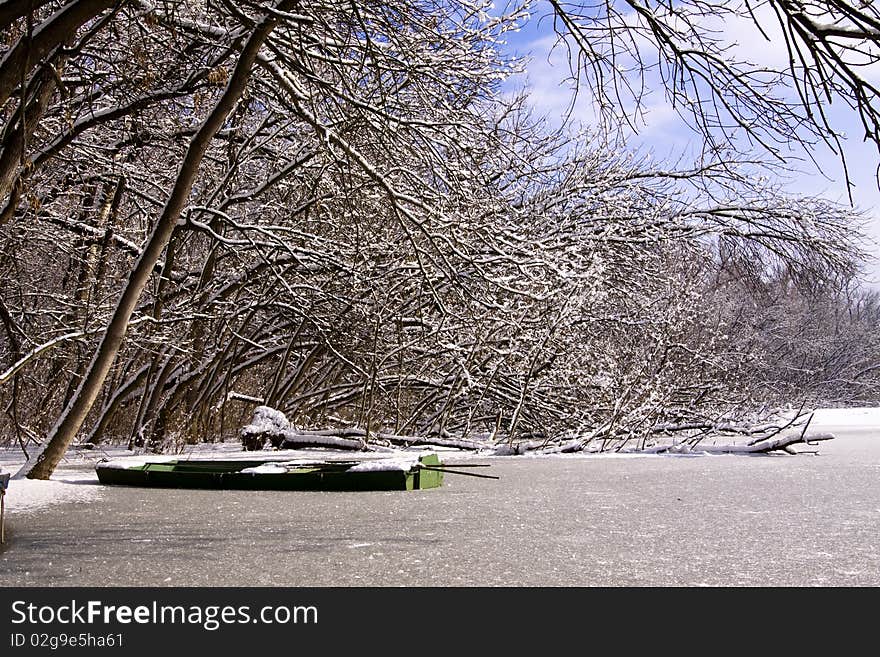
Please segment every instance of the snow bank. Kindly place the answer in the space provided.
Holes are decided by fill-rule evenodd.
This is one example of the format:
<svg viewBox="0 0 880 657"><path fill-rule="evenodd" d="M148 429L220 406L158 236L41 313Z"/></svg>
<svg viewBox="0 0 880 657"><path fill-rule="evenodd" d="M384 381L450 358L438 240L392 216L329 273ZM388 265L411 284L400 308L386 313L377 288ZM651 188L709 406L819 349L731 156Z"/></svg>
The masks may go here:
<svg viewBox="0 0 880 657"><path fill-rule="evenodd" d="M49 480L12 479L9 484L5 498L5 506L10 515L36 511L55 505L65 503L89 503L101 497L104 489L99 483L96 475L90 465L98 456L90 453L87 457L71 456L56 471ZM14 448L0 448L0 471L14 474L25 464L25 458L21 450ZM87 470L77 469L81 467L89 468Z"/></svg>
<svg viewBox="0 0 880 657"><path fill-rule="evenodd" d="M61 503L87 503L99 498L103 492L94 473L62 472L55 475L49 480L40 480L20 479L10 481L5 500L6 507L10 514L35 511Z"/></svg>

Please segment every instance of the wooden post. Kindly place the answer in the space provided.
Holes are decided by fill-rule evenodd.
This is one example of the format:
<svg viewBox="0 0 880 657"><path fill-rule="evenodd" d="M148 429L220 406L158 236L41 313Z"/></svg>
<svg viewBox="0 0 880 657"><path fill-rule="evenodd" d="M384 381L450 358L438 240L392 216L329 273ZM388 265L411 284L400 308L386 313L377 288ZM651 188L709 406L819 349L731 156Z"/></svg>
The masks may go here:
<svg viewBox="0 0 880 657"><path fill-rule="evenodd" d="M0 544L5 543L5 498L6 490L10 477L10 473L0 473Z"/></svg>
<svg viewBox="0 0 880 657"><path fill-rule="evenodd" d="M5 544L5 489L0 487L0 544Z"/></svg>

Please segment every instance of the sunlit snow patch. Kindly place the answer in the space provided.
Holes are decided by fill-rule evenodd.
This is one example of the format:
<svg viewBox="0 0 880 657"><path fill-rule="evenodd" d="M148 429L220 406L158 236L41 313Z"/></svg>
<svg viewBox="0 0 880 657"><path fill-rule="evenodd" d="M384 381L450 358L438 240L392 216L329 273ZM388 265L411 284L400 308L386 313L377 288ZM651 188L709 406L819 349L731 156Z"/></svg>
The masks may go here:
<svg viewBox="0 0 880 657"><path fill-rule="evenodd" d="M101 495L102 489L98 484L96 476L92 473L62 472L55 475L49 480L16 479L10 482L6 497L6 505L10 513L31 512L62 503L84 503L93 501Z"/></svg>

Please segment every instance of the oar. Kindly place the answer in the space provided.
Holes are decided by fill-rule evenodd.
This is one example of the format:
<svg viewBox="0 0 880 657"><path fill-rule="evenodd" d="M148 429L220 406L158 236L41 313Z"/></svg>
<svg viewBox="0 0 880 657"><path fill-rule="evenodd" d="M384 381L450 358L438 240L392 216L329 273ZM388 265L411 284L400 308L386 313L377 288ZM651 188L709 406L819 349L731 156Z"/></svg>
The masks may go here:
<svg viewBox="0 0 880 657"><path fill-rule="evenodd" d="M465 472L448 469L440 467L421 465L421 469L446 473L463 475L481 478L495 479L497 480L501 478L498 476L479 474L470 472Z"/></svg>

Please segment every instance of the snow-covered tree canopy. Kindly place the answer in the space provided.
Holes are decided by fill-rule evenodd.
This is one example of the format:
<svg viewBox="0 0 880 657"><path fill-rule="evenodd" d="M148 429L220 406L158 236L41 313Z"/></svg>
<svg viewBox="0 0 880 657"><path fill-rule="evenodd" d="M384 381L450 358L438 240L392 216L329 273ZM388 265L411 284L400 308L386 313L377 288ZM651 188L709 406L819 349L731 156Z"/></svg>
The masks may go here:
<svg viewBox="0 0 880 657"><path fill-rule="evenodd" d="M656 164L622 149L600 132L566 135L531 117L527 98L502 93L502 82L517 68L500 43L525 17L519 9L500 17L482 2L112 2L0 3L4 50L0 66L0 110L3 123L0 162L0 428L3 438L43 444L37 476L45 476L72 440L126 439L135 444L211 440L236 432L257 403L281 409L298 427L360 427L364 431L465 436L478 433L551 439L566 432L634 436L691 419L712 420L753 407L757 398L779 402L789 367L778 347L802 332L812 303L834 318L861 308L841 332L816 328L816 340L837 341L847 357L825 363L831 379L809 390L810 398L875 390L876 343L865 340L877 303L840 297L858 267L857 214L819 199L786 197L746 164L710 157L685 168ZM772 321L779 306L801 308L788 325ZM768 353L785 362L771 368ZM790 366L815 370L814 361Z"/></svg>

